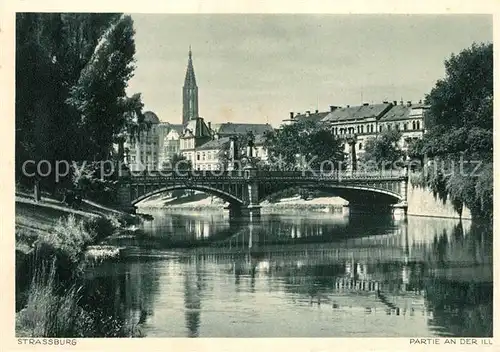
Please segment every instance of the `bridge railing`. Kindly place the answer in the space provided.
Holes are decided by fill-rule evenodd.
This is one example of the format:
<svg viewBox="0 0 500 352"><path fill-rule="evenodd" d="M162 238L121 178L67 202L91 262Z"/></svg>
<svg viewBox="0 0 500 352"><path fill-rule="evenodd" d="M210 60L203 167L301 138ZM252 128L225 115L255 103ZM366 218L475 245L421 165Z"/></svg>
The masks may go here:
<svg viewBox="0 0 500 352"><path fill-rule="evenodd" d="M310 179L339 180L372 179L400 179L406 175L404 170L393 170L371 171L360 170L352 171L343 171L335 170L331 171L317 170L256 170L254 176L261 179ZM243 179L249 177L248 170L241 169L239 170L181 170L177 171L169 170L150 170L142 172L135 172L130 175L134 180L185 179L222 179Z"/></svg>
<svg viewBox="0 0 500 352"><path fill-rule="evenodd" d="M206 178L210 177L221 178L241 178L245 177L245 170L146 170L144 171L132 173L129 175L135 179L144 178L163 178L167 179L180 178Z"/></svg>
<svg viewBox="0 0 500 352"><path fill-rule="evenodd" d="M404 170L367 171L363 170L355 171L342 171L336 170L332 171L314 170L274 171L262 171L257 172L258 177L263 178L281 178L285 179L290 178L323 179L327 180L358 179L398 179L405 176Z"/></svg>

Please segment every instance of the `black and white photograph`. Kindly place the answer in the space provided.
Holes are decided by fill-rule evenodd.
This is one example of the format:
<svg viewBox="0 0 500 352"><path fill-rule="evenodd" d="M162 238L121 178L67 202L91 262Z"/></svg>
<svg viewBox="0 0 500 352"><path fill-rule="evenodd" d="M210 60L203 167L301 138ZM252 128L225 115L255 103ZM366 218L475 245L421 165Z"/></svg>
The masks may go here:
<svg viewBox="0 0 500 352"><path fill-rule="evenodd" d="M236 13L16 12L15 17L15 147L15 265L15 338L25 344L51 344L70 349L79 338L405 338L409 346L433 342L487 346L493 343L493 58L493 16L489 14L252 14Z"/></svg>

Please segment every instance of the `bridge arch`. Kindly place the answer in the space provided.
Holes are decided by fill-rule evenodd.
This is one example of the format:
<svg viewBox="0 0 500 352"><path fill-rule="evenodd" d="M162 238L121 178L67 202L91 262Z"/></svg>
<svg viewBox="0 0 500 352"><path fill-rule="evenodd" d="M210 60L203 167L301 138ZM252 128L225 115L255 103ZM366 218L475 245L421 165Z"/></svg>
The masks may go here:
<svg viewBox="0 0 500 352"><path fill-rule="evenodd" d="M151 191L143 194L136 198L131 200L131 204L134 205L150 197L160 193L173 191L176 190L192 190L199 191L216 196L229 203L234 204L241 205L245 202L240 198L234 195L220 189L213 187L205 185L188 185L177 184L158 188Z"/></svg>
<svg viewBox="0 0 500 352"><path fill-rule="evenodd" d="M274 195L293 188L298 188L310 190L317 190L332 194L332 196L336 196L342 198L350 203L357 204L367 202L371 202L375 204L383 204L390 205L398 203L405 200L400 193L390 190L371 186L357 185L348 185L336 184L332 185L324 184L287 184L269 191L263 190L260 195L259 203Z"/></svg>

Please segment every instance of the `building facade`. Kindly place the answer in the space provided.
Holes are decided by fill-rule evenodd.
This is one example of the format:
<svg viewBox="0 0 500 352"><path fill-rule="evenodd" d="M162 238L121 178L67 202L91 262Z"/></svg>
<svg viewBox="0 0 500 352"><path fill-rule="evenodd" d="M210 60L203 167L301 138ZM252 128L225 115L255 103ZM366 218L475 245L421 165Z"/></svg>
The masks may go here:
<svg viewBox="0 0 500 352"><path fill-rule="evenodd" d="M158 147L159 143L158 136L160 121L156 114L150 111L144 112L144 123L147 127L137 133L131 135L129 134L124 144L125 156L125 161L129 166L132 171L156 170L158 166Z"/></svg>
<svg viewBox="0 0 500 352"><path fill-rule="evenodd" d="M212 125L199 116L198 100L198 87L196 81L191 48L189 48L188 59L184 84L182 88L182 124L172 124L165 122L161 122L157 115L150 111L144 113L145 121L147 127L136 136L128 135L124 146L127 153L126 159L132 171L155 170L166 169L172 167L171 162L175 155L181 155L191 162L192 167L197 170L218 170L224 166L224 159L220 157L229 142L229 137L247 135L250 131L255 137L255 145L253 151L253 156L263 159L267 159L267 152L264 147L263 140L263 134L273 130L270 124L246 124L226 122ZM245 152L246 147L241 149L240 155Z"/></svg>
<svg viewBox="0 0 500 352"><path fill-rule="evenodd" d="M406 103L395 101L391 102L383 102L379 104L370 104L366 103L361 105L340 107L331 105L329 112L318 112L312 113L308 111L304 114L295 114L291 112L289 118L283 121L284 126L290 124L305 120L310 120L329 127L335 135L344 140L344 151L348 156L348 164L352 165L353 158L359 159L364 153L367 142L385 131L396 130L401 131L401 138L398 143L401 150L406 150L412 141L422 138L425 131L425 114L429 107L421 102L414 104L410 101Z"/></svg>

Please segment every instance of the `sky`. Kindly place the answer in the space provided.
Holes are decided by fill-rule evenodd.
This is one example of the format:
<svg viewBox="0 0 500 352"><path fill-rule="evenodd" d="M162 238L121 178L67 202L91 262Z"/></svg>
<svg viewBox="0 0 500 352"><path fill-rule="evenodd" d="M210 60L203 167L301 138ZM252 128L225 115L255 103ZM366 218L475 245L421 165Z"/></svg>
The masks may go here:
<svg viewBox="0 0 500 352"><path fill-rule="evenodd" d="M136 57L135 76L129 81L128 94L141 93L145 111L154 111L162 121L180 124L182 120L182 91L190 44L193 52L193 61L199 93L199 115L210 122L269 123L277 127L291 112L328 111L330 105L342 106L395 100L416 101L423 99L439 79L444 77L444 62L452 53L456 54L476 42L492 42L492 19L490 15L285 15L273 14L259 15L231 14L205 15L191 14L132 14L135 29Z"/></svg>

